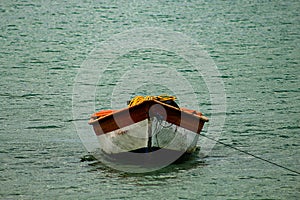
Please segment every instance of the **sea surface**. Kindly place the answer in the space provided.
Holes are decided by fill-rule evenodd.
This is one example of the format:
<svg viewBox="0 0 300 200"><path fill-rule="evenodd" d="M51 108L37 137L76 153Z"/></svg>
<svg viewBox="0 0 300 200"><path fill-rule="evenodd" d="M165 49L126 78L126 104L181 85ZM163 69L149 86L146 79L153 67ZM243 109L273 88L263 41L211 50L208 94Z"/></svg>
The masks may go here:
<svg viewBox="0 0 300 200"><path fill-rule="evenodd" d="M300 199L300 13L300 4L298 0L284 1L276 0L244 1L167 0L99 1L2 0L0 4L0 103L0 199L228 199ZM220 142L215 144L205 157L200 154L191 160L148 173L130 173L113 169L96 161L81 161L84 157L89 156L89 145L82 141L82 134L76 126L76 114L79 109L87 114L82 120L87 122L92 111L111 108L129 96L170 94L180 96L179 102L188 107L199 107L200 111L211 119L220 119L219 128L214 129L215 120L205 125L203 135L212 136ZM100 70L91 71L82 79L91 81L92 89L83 91L95 94L93 107L75 107L78 78L81 70L87 66ZM182 56L189 53L190 44L200 52L205 52L214 63L216 78L207 80L207 68L201 68L191 61L197 58ZM217 91L221 91L223 99L214 98ZM107 61L105 66L100 65L103 60ZM97 66L96 58L102 59ZM177 52L177 43L181 49Z"/></svg>

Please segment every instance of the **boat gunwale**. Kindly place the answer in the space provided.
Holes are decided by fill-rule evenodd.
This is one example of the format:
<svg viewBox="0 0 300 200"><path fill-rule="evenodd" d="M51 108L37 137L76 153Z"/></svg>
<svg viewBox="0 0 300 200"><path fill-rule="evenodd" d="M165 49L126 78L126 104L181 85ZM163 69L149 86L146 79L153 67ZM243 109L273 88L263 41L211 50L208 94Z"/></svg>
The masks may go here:
<svg viewBox="0 0 300 200"><path fill-rule="evenodd" d="M165 114L165 119L163 120L168 122L187 129L197 133L200 133L205 122L209 122L209 119L198 112L192 112L192 110L186 109L180 109L156 100L146 100L141 103L130 107L114 111L110 114L97 118L91 117L88 123L93 126L95 131L97 135L105 134L141 121L150 118L150 116L154 116L154 111L163 115ZM124 118L124 114L128 119L128 113L130 116L130 120L125 120L120 123L118 120ZM101 125L105 124L106 122L109 123L112 128L103 128ZM157 108L152 109L153 105L161 105ZM159 108L163 107L163 110ZM197 128L194 128L196 124ZM115 122L118 121L119 123Z"/></svg>

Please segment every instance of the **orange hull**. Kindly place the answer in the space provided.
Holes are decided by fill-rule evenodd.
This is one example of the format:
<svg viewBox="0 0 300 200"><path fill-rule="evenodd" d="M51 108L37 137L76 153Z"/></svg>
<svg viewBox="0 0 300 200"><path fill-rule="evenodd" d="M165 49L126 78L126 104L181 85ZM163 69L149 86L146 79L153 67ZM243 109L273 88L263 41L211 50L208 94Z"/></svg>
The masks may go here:
<svg viewBox="0 0 300 200"><path fill-rule="evenodd" d="M92 124L96 135L100 135L108 133L125 127L152 117L158 117L163 120L181 127L191 131L199 134L201 131L205 122L208 122L208 118L204 116L199 112L193 110L185 109L179 109L169 105L156 100L147 100L137 105L120 110L115 110L103 111L93 114L88 124Z"/></svg>

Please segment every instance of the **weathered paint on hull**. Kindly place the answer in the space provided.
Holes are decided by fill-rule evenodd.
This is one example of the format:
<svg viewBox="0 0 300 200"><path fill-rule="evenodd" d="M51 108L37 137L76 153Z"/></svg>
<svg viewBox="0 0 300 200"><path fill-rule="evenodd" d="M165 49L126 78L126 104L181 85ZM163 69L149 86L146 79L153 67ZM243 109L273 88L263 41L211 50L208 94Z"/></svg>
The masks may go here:
<svg viewBox="0 0 300 200"><path fill-rule="evenodd" d="M183 152L191 153L195 151L197 142L199 135L180 127L168 123L163 121L159 121L155 119L149 123L149 120L144 120L135 124L128 126L118 130L103 134L97 136L100 144L100 148L107 154L114 154L133 151L144 148L149 148L148 142L151 138L151 147L156 148L165 149Z"/></svg>

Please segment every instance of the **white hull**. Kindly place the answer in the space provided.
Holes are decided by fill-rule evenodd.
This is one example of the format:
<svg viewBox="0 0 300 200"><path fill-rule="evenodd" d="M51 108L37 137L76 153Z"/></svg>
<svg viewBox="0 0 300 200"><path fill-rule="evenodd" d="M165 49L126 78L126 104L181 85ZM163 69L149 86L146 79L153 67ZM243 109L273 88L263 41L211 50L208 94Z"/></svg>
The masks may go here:
<svg viewBox="0 0 300 200"><path fill-rule="evenodd" d="M152 121L147 119L142 121L123 128L118 130L103 134L97 136L99 141L101 150L108 154L115 154L133 151L135 150L149 147L149 138L151 141L151 147L163 149L172 150L183 152L191 153L195 151L199 135L193 132L178 126L171 124L167 122L158 120L155 117Z"/></svg>

